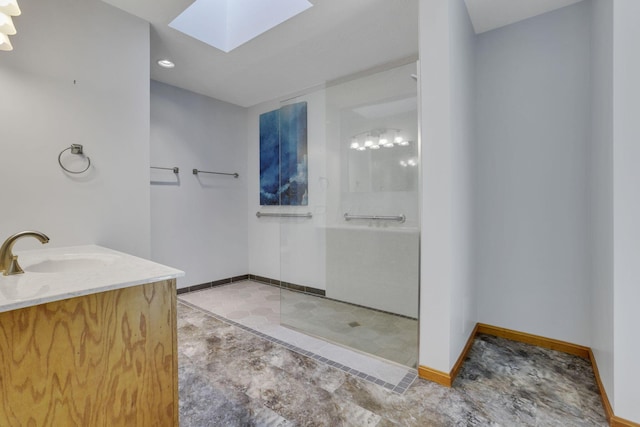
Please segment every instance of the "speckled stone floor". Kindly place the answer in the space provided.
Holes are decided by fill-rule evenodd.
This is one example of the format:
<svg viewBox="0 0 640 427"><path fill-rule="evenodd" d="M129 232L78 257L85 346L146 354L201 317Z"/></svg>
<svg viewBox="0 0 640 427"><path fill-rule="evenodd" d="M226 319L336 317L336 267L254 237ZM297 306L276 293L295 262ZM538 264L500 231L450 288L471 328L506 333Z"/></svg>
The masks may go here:
<svg viewBox="0 0 640 427"><path fill-rule="evenodd" d="M180 425L184 427L229 426L556 426L607 426L592 370L588 361L570 355L484 335L477 338L452 389L418 379L402 395L296 352L218 319L201 310L178 303Z"/></svg>

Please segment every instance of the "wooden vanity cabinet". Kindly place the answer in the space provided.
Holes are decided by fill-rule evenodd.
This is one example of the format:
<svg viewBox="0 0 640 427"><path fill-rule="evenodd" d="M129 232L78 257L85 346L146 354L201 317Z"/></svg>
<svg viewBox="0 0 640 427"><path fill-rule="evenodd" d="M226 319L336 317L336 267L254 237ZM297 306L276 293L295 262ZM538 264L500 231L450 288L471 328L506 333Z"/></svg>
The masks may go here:
<svg viewBox="0 0 640 427"><path fill-rule="evenodd" d="M83 426L118 426L137 427L178 425L178 384L176 306L176 279L171 279L51 302L0 313L0 426Z"/></svg>

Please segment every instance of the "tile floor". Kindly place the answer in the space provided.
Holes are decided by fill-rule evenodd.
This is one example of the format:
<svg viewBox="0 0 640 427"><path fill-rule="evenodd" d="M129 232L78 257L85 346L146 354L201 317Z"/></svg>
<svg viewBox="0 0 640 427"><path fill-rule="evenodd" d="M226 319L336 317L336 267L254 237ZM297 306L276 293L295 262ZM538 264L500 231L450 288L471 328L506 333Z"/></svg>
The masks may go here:
<svg viewBox="0 0 640 427"><path fill-rule="evenodd" d="M607 426L606 421L590 363L577 357L520 343L483 335L477 338L452 388L446 388L421 379L414 380L404 393L398 393L323 362L256 334L252 328L242 328L180 301L178 305L178 344L180 411L180 425L184 427L233 426L410 426ZM196 300L203 301L204 293L194 293Z"/></svg>
<svg viewBox="0 0 640 427"><path fill-rule="evenodd" d="M182 302L261 337L311 358L330 365L391 390L402 393L417 376L416 370L367 355L285 327L280 324L281 290L276 287L250 281L244 281L179 295L178 299ZM338 307L337 303L292 291L284 290L296 316L300 316L298 303L302 303L311 313L311 306L317 307L315 300L330 302L333 309L327 311L329 318L323 319L313 316L318 321L331 325L335 324L330 317L342 319L342 314L353 313L348 317L344 317L345 322L356 320L364 324L368 324L366 316L368 310L344 304L347 308ZM373 312L372 318L379 320L384 318ZM396 318L401 321L416 322L403 318ZM408 352L418 351L409 347ZM369 337L374 333L369 328ZM396 353L406 354L407 350ZM361 316L353 318L353 314Z"/></svg>
<svg viewBox="0 0 640 427"><path fill-rule="evenodd" d="M282 290L280 311L282 324L321 338L392 361L411 368L417 368L418 319L412 319L308 294Z"/></svg>

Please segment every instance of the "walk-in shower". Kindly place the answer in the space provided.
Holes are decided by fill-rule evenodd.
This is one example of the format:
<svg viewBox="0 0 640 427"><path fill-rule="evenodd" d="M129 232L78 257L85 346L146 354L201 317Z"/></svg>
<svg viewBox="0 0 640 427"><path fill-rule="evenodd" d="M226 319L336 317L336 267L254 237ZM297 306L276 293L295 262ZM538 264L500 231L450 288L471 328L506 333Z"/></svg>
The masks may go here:
<svg viewBox="0 0 640 427"><path fill-rule="evenodd" d="M281 206L279 212L302 215L280 221L281 263L281 323L292 328L414 368L417 362L419 231L418 204L419 160L417 103L416 64L412 63L342 81L286 101L282 106L305 103L307 112L307 132L306 169L308 180L304 202L297 206Z"/></svg>

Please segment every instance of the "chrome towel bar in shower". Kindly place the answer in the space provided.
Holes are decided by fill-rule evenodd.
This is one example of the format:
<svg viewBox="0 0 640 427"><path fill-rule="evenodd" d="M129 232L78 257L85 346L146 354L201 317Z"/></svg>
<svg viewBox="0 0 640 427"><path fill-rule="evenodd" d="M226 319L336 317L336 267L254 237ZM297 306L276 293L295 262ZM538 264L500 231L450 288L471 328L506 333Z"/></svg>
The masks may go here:
<svg viewBox="0 0 640 427"><path fill-rule="evenodd" d="M233 176L234 178L238 178L240 174L236 173L230 173L216 172L204 171L196 169L193 169L192 171L194 175L198 175L200 173L212 174L221 175Z"/></svg>
<svg viewBox="0 0 640 427"><path fill-rule="evenodd" d="M174 172L172 173L178 174L179 172L179 167L156 167L152 166L149 168L153 169L166 170L170 170Z"/></svg>
<svg viewBox="0 0 640 427"><path fill-rule="evenodd" d="M312 214L311 212L303 213L263 213L259 211L255 213L258 218L265 217L278 217L299 218L312 218Z"/></svg>
<svg viewBox="0 0 640 427"><path fill-rule="evenodd" d="M367 215L351 215L345 212L344 217L345 221L354 220L377 220L396 221L401 223L405 222L406 218L404 214L397 216L389 216Z"/></svg>

